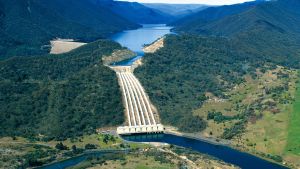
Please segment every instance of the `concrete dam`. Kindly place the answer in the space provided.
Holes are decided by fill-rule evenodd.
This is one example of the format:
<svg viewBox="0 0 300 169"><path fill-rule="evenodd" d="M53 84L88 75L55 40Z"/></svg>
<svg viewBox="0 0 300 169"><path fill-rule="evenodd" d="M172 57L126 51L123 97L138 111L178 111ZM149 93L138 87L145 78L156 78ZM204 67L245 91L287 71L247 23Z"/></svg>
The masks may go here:
<svg viewBox="0 0 300 169"><path fill-rule="evenodd" d="M113 66L109 68L112 68L116 73L118 78L119 84L121 88L125 110L126 122L126 126L121 126L117 128L117 133L121 135L131 134L148 133L159 133L164 131L164 126L160 123L159 116L155 108L151 103L149 98L141 84L138 79L134 76L133 71L134 70L133 66Z"/></svg>

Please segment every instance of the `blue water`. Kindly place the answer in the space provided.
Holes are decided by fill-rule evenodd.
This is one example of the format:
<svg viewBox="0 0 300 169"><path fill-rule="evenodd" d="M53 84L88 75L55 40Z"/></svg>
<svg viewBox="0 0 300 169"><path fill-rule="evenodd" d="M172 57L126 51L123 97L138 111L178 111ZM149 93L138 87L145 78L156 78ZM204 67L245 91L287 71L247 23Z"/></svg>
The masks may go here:
<svg viewBox="0 0 300 169"><path fill-rule="evenodd" d="M243 169L285 169L287 168L257 157L253 155L236 150L226 146L218 145L213 144L198 140L189 138L183 137L167 134L157 134L153 135L143 135L123 136L124 140L139 142L159 142L171 144L191 149L195 151L215 157L228 163L233 164L242 168Z"/></svg>
<svg viewBox="0 0 300 169"><path fill-rule="evenodd" d="M129 66L127 65L132 65L134 61L140 58L144 55L143 49L144 45L149 44L162 37L167 34L171 33L170 29L173 27L169 27L164 24L146 24L142 26L144 27L134 30L130 30L121 32L112 36L111 39L119 43L123 46L137 53L137 57L124 61L115 64L118 65L124 65Z"/></svg>

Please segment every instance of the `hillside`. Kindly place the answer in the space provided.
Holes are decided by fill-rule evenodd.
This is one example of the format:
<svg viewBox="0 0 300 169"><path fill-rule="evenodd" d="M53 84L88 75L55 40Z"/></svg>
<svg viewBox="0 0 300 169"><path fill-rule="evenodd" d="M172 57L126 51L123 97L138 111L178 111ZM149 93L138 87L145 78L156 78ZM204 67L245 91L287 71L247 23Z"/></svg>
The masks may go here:
<svg viewBox="0 0 300 169"><path fill-rule="evenodd" d="M184 30L185 34L167 36L164 43L164 47L152 54L146 54L143 60L143 65L135 71L137 76L145 87L151 99L158 108L163 123L176 126L182 131L189 132L201 132L200 136L228 139L232 140L239 148L279 162L285 160L290 164L299 167L299 148L300 138L294 136L300 134L295 125L299 118L297 110L298 102L294 102L296 95L299 76L297 71L300 67L300 38L299 27L300 23L299 16L300 2L296 0L281 0L263 3L250 8L246 11L216 20L208 21L203 25L199 22L200 27ZM298 119L291 119L292 116Z"/></svg>
<svg viewBox="0 0 300 169"><path fill-rule="evenodd" d="M104 1L99 0L101 1L98 4L98 5L107 7L115 13L121 16L134 23L143 24L163 24L168 23L174 20L174 16L171 15L164 12L158 11L143 5L143 4L138 3L134 2L130 2L112 1L108 0Z"/></svg>
<svg viewBox="0 0 300 169"><path fill-rule="evenodd" d="M115 49L122 49L120 45L109 41L102 40L86 45L66 54L29 57L15 57L0 62L0 106L1 136L13 136L36 137L39 133L43 139L63 139L69 137L79 136L85 133L93 133L98 127L119 125L123 123L124 119L123 114L123 108L117 80L114 72L107 67L103 66L101 57L104 55L110 55Z"/></svg>
<svg viewBox="0 0 300 169"><path fill-rule="evenodd" d="M233 15L238 14L247 10L254 7L259 4L263 2L260 1L257 1L253 2L248 2L240 4L211 7L208 8L194 14L189 15L185 17L174 21L174 22L170 23L170 25L175 26L175 30L181 32L186 32L199 33L199 29L201 29L201 27L206 25L206 24L216 20L222 19L222 18Z"/></svg>
<svg viewBox="0 0 300 169"><path fill-rule="evenodd" d="M201 37L190 35L182 35L180 36L168 36L164 43L164 47L153 54L146 54L143 61L144 65L136 70L137 75L147 90L151 99L158 108L160 113L163 124L168 124L176 126L183 131L192 132L199 131L205 123L200 119L197 121L193 115L193 111L197 108L201 106L206 99L206 93L211 93L216 96L221 98L225 97L223 92L232 88L243 81L243 76L249 74L255 78L256 68L268 69L274 67L274 65L282 65L296 68L300 67L299 63L300 59L297 54L300 52L298 46L280 47L278 44L276 51L273 47L277 42L260 46L261 44L247 46L248 42L244 41L230 40L223 38ZM290 55L290 59L285 58Z"/></svg>
<svg viewBox="0 0 300 169"><path fill-rule="evenodd" d="M103 7L97 6L90 2L82 0L74 1L69 0L65 1L53 0L55 1L19 0L6 1L2 0L0 2L1 9L0 26L0 34L6 35L0 37L1 43L1 48L5 48L7 50L1 50L0 58L18 55L28 55L44 53L48 52L47 48L41 48L41 46L49 44L49 40L57 37L64 38L81 39L79 40L89 41L105 37L119 31L126 29L139 27L137 25L115 14L111 11Z"/></svg>
<svg viewBox="0 0 300 169"><path fill-rule="evenodd" d="M254 31L252 30L263 29L272 30L280 32L293 33L299 33L300 14L297 9L300 7L300 3L296 1L291 1L282 0L275 2L269 2L255 6L255 7L244 12L236 15L230 16L226 18L209 23L197 29L202 30L206 32L211 32L211 34L215 34L219 35L228 36L235 35L249 30ZM242 20L238 18L243 18Z"/></svg>

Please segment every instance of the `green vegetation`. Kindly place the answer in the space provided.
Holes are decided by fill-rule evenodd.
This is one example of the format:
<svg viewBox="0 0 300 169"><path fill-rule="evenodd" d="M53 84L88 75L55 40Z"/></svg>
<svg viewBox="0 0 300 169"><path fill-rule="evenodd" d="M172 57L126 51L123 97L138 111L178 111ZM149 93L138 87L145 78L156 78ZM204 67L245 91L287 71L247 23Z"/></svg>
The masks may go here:
<svg viewBox="0 0 300 169"><path fill-rule="evenodd" d="M4 143L0 143L1 148L2 150L0 153L1 154L0 159L0 168L24 168L40 166L42 165L53 161L58 151L51 147L44 145L33 144L27 143L18 143L14 144Z"/></svg>
<svg viewBox="0 0 300 169"><path fill-rule="evenodd" d="M252 2L243 4L239 4L231 6L227 6L214 8L209 8L205 10L188 17L181 20L176 24L176 29L179 31L197 34L206 34L224 36L232 36L250 31L259 31L259 29L266 29L269 31L278 31L284 33L299 33L299 29L300 15L298 11L300 6L299 1L295 0L277 0L279 1L265 2L264 3L258 2ZM258 43L267 42L265 41L257 41ZM284 44L280 44L284 46Z"/></svg>
<svg viewBox="0 0 300 169"><path fill-rule="evenodd" d="M245 122L240 121L240 122L235 123L231 128L225 128L224 132L222 136L222 138L227 139L231 139L236 136L239 135L244 132L245 128Z"/></svg>
<svg viewBox="0 0 300 169"><path fill-rule="evenodd" d="M159 160L156 156L150 155L146 151L146 155L142 153L132 152L128 154L109 154L99 157L89 158L88 160L81 163L73 167L68 168L71 169L82 169L92 167L90 168L105 169L115 168L118 169L150 169L154 168L161 169L171 169L176 168L176 165L169 161L165 161L165 158L166 157L161 157ZM163 159L164 161L159 161Z"/></svg>
<svg viewBox="0 0 300 169"><path fill-rule="evenodd" d="M226 116L224 115L220 112L209 111L207 115L207 120L213 120L217 123L221 123L226 121L235 120L233 119L237 119L239 118L238 114L237 116Z"/></svg>
<svg viewBox="0 0 300 169"><path fill-rule="evenodd" d="M111 154L107 154L103 156L96 157L92 157L85 161L68 169L81 169L85 168L98 169L109 169L113 168L118 169L153 169L151 168L160 169L171 169L194 168L199 168L200 166L204 168L218 168L225 167L229 169L232 169L236 167L227 164L211 157L207 155L201 154L191 150L185 148L181 148L171 145L158 148L149 147L144 149L140 148L136 150L132 150L125 153L127 154L119 153Z"/></svg>
<svg viewBox="0 0 300 169"><path fill-rule="evenodd" d="M109 0L103 1L103 0L97 4L107 7L109 7L113 12L134 23L145 24L162 24L170 22L170 20L174 19L174 17L166 13L150 8L152 7L147 7L147 5L142 4L123 1L117 1Z"/></svg>
<svg viewBox="0 0 300 169"><path fill-rule="evenodd" d="M152 100L158 107L163 123L173 125L186 132L195 132L202 131L201 135L219 138L231 139L233 144L243 149L278 162L284 161L299 168L299 121L296 112L290 117L294 100L295 88L295 83L297 79L296 70L300 68L299 60L300 39L299 28L300 16L297 10L300 6L299 1L278 0L265 3L251 8L241 13L211 21L204 22L198 21L199 27L191 27L181 31L194 34L181 34L176 36L170 35L165 40L165 47L152 54L146 54L143 60L144 64L137 69L136 73L149 94ZM193 126L201 126L207 122L206 130L190 127L190 123L183 118L193 119L198 116L204 122L193 123ZM218 36L200 36L200 34L212 34Z"/></svg>
<svg viewBox="0 0 300 169"><path fill-rule="evenodd" d="M110 138L114 138L115 142L111 142L105 143L102 140L105 135L99 134L95 134L86 136L88 135L74 139L68 139L64 141L47 141L49 142L31 140L20 137L4 137L0 138L0 144L1 148L0 155L0 168L21 168L36 167L50 163L55 161L59 161L67 159L71 157L77 156L87 152L88 153L91 149L96 150L106 149L117 150L123 149L122 144L127 148L129 148L133 145L134 149L142 148L147 146L139 144L132 144L123 143L118 137L110 136Z"/></svg>
<svg viewBox="0 0 300 169"><path fill-rule="evenodd" d="M205 29L201 29L204 25L213 21L221 19L225 17L241 13L253 7L262 2L263 1L255 1L253 2L248 2L240 4L227 5L223 6L215 7L208 7L208 8L193 14L187 16L180 19L176 20L169 25L175 26L174 30L181 32L181 31L185 32L196 33L202 32L200 33L207 33L211 31Z"/></svg>
<svg viewBox="0 0 300 169"><path fill-rule="evenodd" d="M27 56L36 55L44 53L48 53L49 47L43 45L50 45L49 41L55 38L63 38L79 40L88 42L111 35L114 33L127 29L139 27L137 25L117 15L104 6L95 5L92 1L81 0L73 1L69 0L63 1L58 0L48 1L34 1L13 0L9 1L0 1L0 59L13 56Z"/></svg>
<svg viewBox="0 0 300 169"><path fill-rule="evenodd" d="M148 92L151 99L158 108L163 123L173 125L178 127L184 131L201 131L204 127L196 128L194 123L190 123L194 117L192 112L203 104L207 99L204 94L211 93L217 97L221 98L220 102L227 97L224 92L245 81L244 75L248 74L256 78L256 68L268 69L272 69L278 65L293 65L297 67L299 62L294 62L300 58L294 57L290 60L285 58L281 48L272 49L272 53L269 46L264 46L265 50L256 50L250 43L247 49L244 45L244 39L240 39L241 43L237 44L237 39L229 39L213 37L203 37L191 35L181 35L177 36L169 35L165 41L165 47L152 54L147 54L144 58L144 64L136 70L136 74ZM248 118L254 113L250 110L242 113ZM199 126L205 126L203 119L198 121ZM297 56L294 49L291 45L291 54ZM283 56L275 58L271 60L272 56ZM267 39L268 37L262 37Z"/></svg>
<svg viewBox="0 0 300 169"><path fill-rule="evenodd" d="M61 142L59 143L57 143L55 147L56 149L61 150L66 150L70 149Z"/></svg>
<svg viewBox="0 0 300 169"><path fill-rule="evenodd" d="M241 75L244 73L236 70L242 70L242 66L244 63L237 64L232 68L232 62L236 59L230 52L230 46L226 45L227 40L220 38L206 38L194 36L182 35L184 36L168 36L165 41L165 47L152 54L147 54L144 58L144 65L137 69L136 72L137 76L145 87L151 99L158 108L163 123L174 125L185 131L198 131L203 129L206 125L202 119L193 117L192 111L202 105L207 98L204 96L205 92L210 91L222 96L223 86L217 77L218 75L226 81L227 81L226 86L232 86L233 82L242 82ZM233 74L232 71L237 72L237 74ZM204 126L198 128L197 126Z"/></svg>
<svg viewBox="0 0 300 169"><path fill-rule="evenodd" d="M86 133L94 133L96 128L107 126L113 126L122 124L124 120L122 103L116 76L113 71L103 65L101 57L104 55L110 55L113 51L122 49L120 45L109 41L101 40L84 46L66 54L29 57L16 57L0 62L0 106L1 136L21 136L30 137L36 139L50 140L54 138L60 140L70 137L80 136Z"/></svg>
<svg viewBox="0 0 300 169"><path fill-rule="evenodd" d="M292 153L296 155L300 155L300 84L298 80L298 82L295 97L295 101L293 104L293 108L290 117L288 129L288 137L286 149L289 153Z"/></svg>
<svg viewBox="0 0 300 169"><path fill-rule="evenodd" d="M189 123L194 117L192 112L203 105L207 99L203 97L210 93L214 96L217 102L221 102L229 97L224 92L231 90L236 86L243 83L245 75L250 75L252 79L256 79L258 75L257 70L265 71L276 69L277 65L289 68L299 68L299 51L300 47L299 42L300 37L298 33L299 28L300 16L297 10L300 4L297 0L290 4L283 0L259 4L247 4L234 6L243 8L234 13L218 16L205 22L198 21L200 26L195 27L190 23L191 28L193 27L196 31L194 32L187 28L180 31L190 33L203 34L203 30L211 31L212 35L222 35L222 37L215 36L203 37L196 35L190 35L184 34L176 36L172 35L168 36L165 41L165 47L152 54L146 54L143 66L137 69L137 75L145 87L154 103L158 107L163 123L178 126L183 132L200 131L204 128L196 128ZM228 119L235 120L239 120L243 123L260 118L260 114L253 109L251 105L247 104L243 107L234 107L241 111L239 116L235 116L230 114L225 116L218 116L216 120L221 121ZM285 85L265 92L269 95L272 95L273 99L280 99L282 92L289 88ZM244 127L239 122L235 128L231 125L226 128L227 133L231 131L236 134L241 132ZM279 112L278 108L270 102L269 109L275 114ZM199 126L203 126L204 121L198 121ZM281 99L280 104L284 104L285 101ZM183 120L188 117L191 120ZM256 107L262 105L252 105ZM282 12L279 15L277 11ZM232 138L232 134L228 134Z"/></svg>
<svg viewBox="0 0 300 169"><path fill-rule="evenodd" d="M124 50L118 50L113 52L111 55L107 56L103 56L102 59L104 65L109 65L114 64L118 62L125 61L129 59L131 59L137 55L137 54L127 49L122 49Z"/></svg>

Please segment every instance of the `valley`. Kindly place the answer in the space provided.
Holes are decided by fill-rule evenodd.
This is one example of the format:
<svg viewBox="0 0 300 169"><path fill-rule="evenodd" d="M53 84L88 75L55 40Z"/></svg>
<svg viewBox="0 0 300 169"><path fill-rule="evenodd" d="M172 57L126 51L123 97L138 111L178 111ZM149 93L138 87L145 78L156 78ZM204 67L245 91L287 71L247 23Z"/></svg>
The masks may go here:
<svg viewBox="0 0 300 169"><path fill-rule="evenodd" d="M296 0L256 1L223 6L158 4L145 4L109 0L67 1L58 1L44 2L28 0L24 1L15 0L8 2L0 0L0 118L1 125L0 136L0 168L24 168L39 167L53 169L63 166L62 168L247 168L299 168L300 146L299 112L300 26L300 3Z"/></svg>

